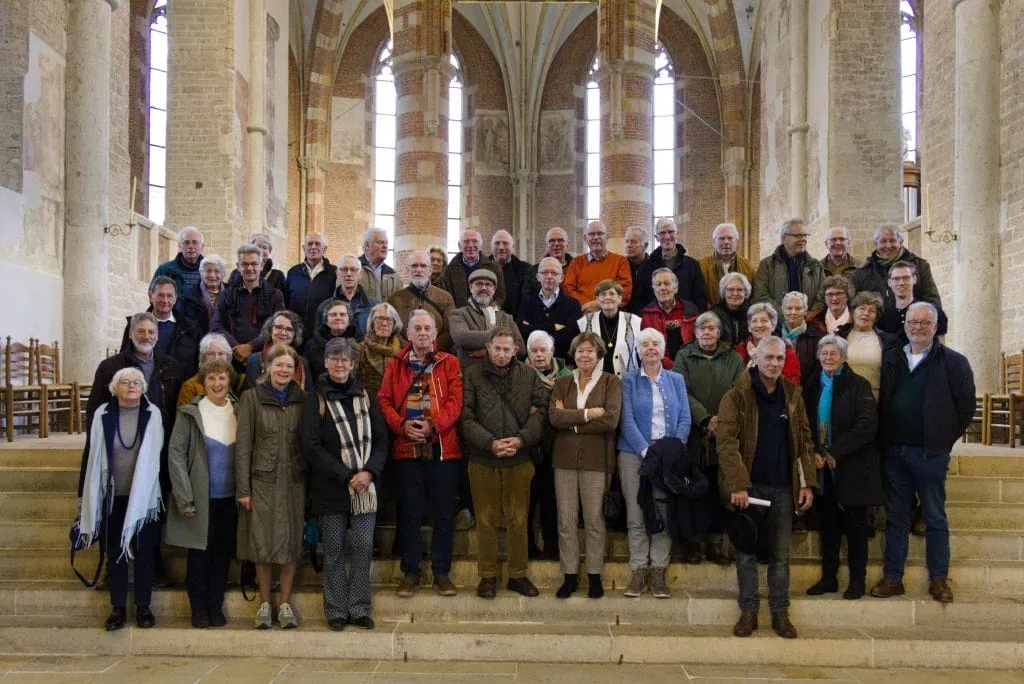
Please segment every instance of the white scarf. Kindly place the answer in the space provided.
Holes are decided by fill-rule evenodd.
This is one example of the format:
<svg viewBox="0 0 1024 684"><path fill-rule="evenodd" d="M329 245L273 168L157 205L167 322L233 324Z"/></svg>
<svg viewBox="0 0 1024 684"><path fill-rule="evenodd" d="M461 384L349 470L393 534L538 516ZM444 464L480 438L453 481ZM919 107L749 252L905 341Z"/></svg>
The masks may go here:
<svg viewBox="0 0 1024 684"><path fill-rule="evenodd" d="M829 334L835 334L838 329L850 321L850 314L849 307L847 307L843 314L839 318L835 318L832 314L830 310L826 309L825 321L827 330Z"/></svg>
<svg viewBox="0 0 1024 684"><path fill-rule="evenodd" d="M149 417L136 463L121 535L121 552L117 560L134 557L130 544L144 524L158 520L163 507L162 496L159 483L160 457L164 434L160 410L150 403L146 407ZM113 484L110 469L102 418L112 406L109 402L100 406L94 415L90 435L90 447L81 501L79 529L80 541L87 547L100 536L102 520L111 511L104 507ZM113 550L107 550L113 559Z"/></svg>
<svg viewBox="0 0 1024 684"><path fill-rule="evenodd" d="M365 390L358 396L353 398L353 409L356 434L352 434L351 427L345 413L344 408L340 401L327 400L326 404L337 429L341 445L341 460L346 467L357 473L363 470L371 455L371 431L368 396ZM357 493L349 483L350 510L352 514L374 513L377 509L376 484L371 480L366 490Z"/></svg>

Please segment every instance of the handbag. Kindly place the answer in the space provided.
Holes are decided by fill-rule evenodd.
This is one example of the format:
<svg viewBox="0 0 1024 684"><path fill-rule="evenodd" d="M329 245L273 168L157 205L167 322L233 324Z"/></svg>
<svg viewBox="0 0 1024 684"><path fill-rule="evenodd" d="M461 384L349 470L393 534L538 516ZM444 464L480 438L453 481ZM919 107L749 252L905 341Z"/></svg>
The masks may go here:
<svg viewBox="0 0 1024 684"><path fill-rule="evenodd" d="M97 567L92 580L87 579L75 566L75 556L78 551L84 551L93 544L83 542L80 532L80 515L76 517L69 531L70 551L70 562L72 570L85 587L91 588L96 586L102 573L106 556L105 541L107 526L107 519L104 515L102 527L103 531L101 535L104 539L99 546L99 558Z"/></svg>
<svg viewBox="0 0 1024 684"><path fill-rule="evenodd" d="M606 520L613 520L621 518L625 516L625 502L621 487L613 487L614 474L609 473L608 452L606 448L605 453L605 475L606 485L602 500L602 513Z"/></svg>
<svg viewBox="0 0 1024 684"><path fill-rule="evenodd" d="M311 563L314 569L318 574L322 572L323 566L323 557L321 549L321 527L317 518L311 518L306 521L303 531L303 543L306 548L310 558Z"/></svg>

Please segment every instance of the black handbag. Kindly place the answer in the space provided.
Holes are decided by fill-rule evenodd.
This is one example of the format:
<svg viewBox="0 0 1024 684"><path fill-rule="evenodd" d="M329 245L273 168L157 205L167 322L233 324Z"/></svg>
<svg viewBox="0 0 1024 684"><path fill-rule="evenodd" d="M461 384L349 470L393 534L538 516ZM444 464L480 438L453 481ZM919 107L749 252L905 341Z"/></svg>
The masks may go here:
<svg viewBox="0 0 1024 684"><path fill-rule="evenodd" d="M621 490L621 486L613 487L613 481L616 479L613 473L609 473L608 453L606 448L605 459L605 475L606 485L602 500L602 511L603 515L606 520L614 520L619 519L625 516L625 501L624 496Z"/></svg>
<svg viewBox="0 0 1024 684"><path fill-rule="evenodd" d="M94 541L88 544L81 541L80 528L80 515L74 521L69 532L70 550L70 562L72 570L84 586L91 588L96 586L102 573L106 556L106 543L107 517L104 516L101 535L103 538L99 545L99 558L97 567L92 580L87 579L75 566L75 557L77 552L86 550Z"/></svg>

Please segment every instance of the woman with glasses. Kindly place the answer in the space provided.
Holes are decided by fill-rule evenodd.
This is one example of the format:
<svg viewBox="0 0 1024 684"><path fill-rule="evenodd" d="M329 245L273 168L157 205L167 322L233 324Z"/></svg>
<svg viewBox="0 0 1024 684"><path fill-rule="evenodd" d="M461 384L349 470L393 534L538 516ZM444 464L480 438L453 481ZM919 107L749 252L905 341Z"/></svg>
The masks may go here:
<svg viewBox="0 0 1024 684"><path fill-rule="evenodd" d="M848 305L853 296L853 290L848 279L843 276L830 276L824 281L823 288L826 307L824 313L819 316L828 334L836 334L839 328L851 322L851 313Z"/></svg>
<svg viewBox="0 0 1024 684"><path fill-rule="evenodd" d="M368 393L374 398L379 392L387 363L400 352L402 345L401 332L404 327L397 311L390 303L380 303L371 310L367 334L359 345L357 372Z"/></svg>
<svg viewBox="0 0 1024 684"><path fill-rule="evenodd" d="M264 373L266 368L266 356L271 348L276 345L287 345L297 352L301 348L303 337L303 325L299 316L290 311L282 310L276 312L265 321L262 330L262 335L267 341L262 350L254 352L248 357L246 367L246 389L254 388ZM306 359L299 357L295 373L295 381L306 391L311 390L315 383L315 377Z"/></svg>
<svg viewBox="0 0 1024 684"><path fill-rule="evenodd" d="M720 279L719 283L720 303L710 309L719 317L721 324L721 338L730 344L734 345L747 338L749 332L747 326L747 310L749 306L752 289L748 278L742 273L735 272L727 274Z"/></svg>
<svg viewBox="0 0 1024 684"><path fill-rule="evenodd" d="M314 332L303 348L303 355L312 372L312 378L315 383L325 371L325 350L328 343L331 339L348 338L355 341L358 335L356 326L352 319L351 305L346 301L339 299L328 300L326 307L322 307L323 315L322 323Z"/></svg>

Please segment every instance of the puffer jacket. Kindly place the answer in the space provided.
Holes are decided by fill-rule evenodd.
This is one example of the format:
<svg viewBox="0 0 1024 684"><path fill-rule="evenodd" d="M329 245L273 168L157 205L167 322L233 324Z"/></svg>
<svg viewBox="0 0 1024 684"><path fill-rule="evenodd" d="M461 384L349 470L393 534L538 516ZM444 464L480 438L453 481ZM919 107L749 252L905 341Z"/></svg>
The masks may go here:
<svg viewBox="0 0 1024 684"><path fill-rule="evenodd" d="M790 291L788 269L782 255L784 249L781 244L772 254L762 259L758 266L753 286L752 302L770 302L777 312L782 313L781 302L784 295ZM809 313L821 310L824 306L823 295L823 285L825 278L825 271L820 261L805 253L803 257L803 267L800 276L800 289L807 297L809 305Z"/></svg>

